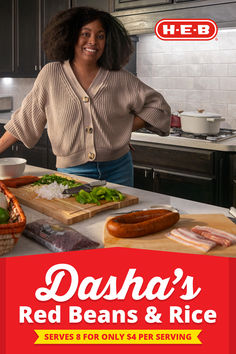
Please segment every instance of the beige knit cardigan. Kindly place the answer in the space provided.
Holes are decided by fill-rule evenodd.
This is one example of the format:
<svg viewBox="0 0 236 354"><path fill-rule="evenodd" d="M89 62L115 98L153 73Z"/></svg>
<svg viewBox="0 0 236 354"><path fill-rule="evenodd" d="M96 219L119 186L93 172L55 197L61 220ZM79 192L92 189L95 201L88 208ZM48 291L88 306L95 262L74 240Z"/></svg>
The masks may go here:
<svg viewBox="0 0 236 354"><path fill-rule="evenodd" d="M168 135L170 124L170 108L160 93L149 87L132 74L124 70L116 71L107 71L101 67L86 93L76 78L68 60L62 64L58 62L46 64L39 74L30 93L25 97L20 108L14 112L9 122L5 125L5 129L18 139L23 142L26 147L31 148L36 144L42 134L46 124L53 151L57 158L56 166L62 168L78 165L91 161L107 161L117 159L129 151L129 145L132 129L134 113L140 117L160 135Z"/></svg>

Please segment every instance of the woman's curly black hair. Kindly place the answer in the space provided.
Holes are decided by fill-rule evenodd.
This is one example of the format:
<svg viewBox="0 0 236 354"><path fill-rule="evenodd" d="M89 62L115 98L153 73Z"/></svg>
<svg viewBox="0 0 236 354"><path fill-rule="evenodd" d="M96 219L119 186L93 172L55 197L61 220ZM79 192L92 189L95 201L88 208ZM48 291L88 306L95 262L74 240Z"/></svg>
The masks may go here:
<svg viewBox="0 0 236 354"><path fill-rule="evenodd" d="M51 19L44 32L43 37L43 48L48 59L62 62L66 60L72 61L74 57L74 50L81 28L85 25L99 19L106 33L106 37L105 46L103 54L98 61L98 65L109 70L118 70L127 63L133 50L131 41L126 30L119 20L106 12L89 7L76 7L60 12Z"/></svg>

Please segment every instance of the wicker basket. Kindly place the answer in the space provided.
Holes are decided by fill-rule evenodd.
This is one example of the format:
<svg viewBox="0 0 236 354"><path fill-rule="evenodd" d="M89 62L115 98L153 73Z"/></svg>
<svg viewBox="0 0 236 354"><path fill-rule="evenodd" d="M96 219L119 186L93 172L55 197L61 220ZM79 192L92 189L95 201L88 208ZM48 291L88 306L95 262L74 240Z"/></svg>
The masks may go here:
<svg viewBox="0 0 236 354"><path fill-rule="evenodd" d="M16 198L6 187L4 183L0 181L0 192L3 192L7 200L8 204L8 209L10 216L9 222L6 224L0 224L0 255L10 252L18 240L21 234L25 227L26 223L26 219L23 211L19 203Z"/></svg>

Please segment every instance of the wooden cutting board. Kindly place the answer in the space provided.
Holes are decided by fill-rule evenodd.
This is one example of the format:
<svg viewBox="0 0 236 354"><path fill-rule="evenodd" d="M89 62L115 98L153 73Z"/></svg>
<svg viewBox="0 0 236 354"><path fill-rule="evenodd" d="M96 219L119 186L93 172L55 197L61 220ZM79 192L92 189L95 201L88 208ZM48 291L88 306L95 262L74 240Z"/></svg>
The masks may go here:
<svg viewBox="0 0 236 354"><path fill-rule="evenodd" d="M191 229L194 226L198 225L205 226L209 226L227 231L236 235L236 225L224 215L218 214L190 214L186 215L180 215L180 219L177 224L176 224L169 229L162 231L158 233L136 238L117 238L110 235L105 225L104 232L104 247L108 248L111 247L120 247L137 248L155 250L172 252L196 254L202 254L219 256L230 257L236 257L236 245L225 248L217 246L207 253L202 252L192 247L183 245L175 241L168 239L165 235L170 230L177 227L183 227Z"/></svg>
<svg viewBox="0 0 236 354"><path fill-rule="evenodd" d="M16 188L9 188L16 197L20 203L51 217L52 217L68 225L73 224L78 222L92 217L96 214L105 210L112 209L117 209L129 206L138 203L139 201L138 197L131 195L124 194L126 198L122 201L114 202L101 201L101 205L91 204L81 204L76 201L75 197L71 197L63 199L57 199L49 200L41 198L36 198L37 194L35 193L34 189L31 185L27 185L22 187ZM58 173L55 174L68 178L68 176ZM76 178L72 178L77 180L82 183L87 183Z"/></svg>

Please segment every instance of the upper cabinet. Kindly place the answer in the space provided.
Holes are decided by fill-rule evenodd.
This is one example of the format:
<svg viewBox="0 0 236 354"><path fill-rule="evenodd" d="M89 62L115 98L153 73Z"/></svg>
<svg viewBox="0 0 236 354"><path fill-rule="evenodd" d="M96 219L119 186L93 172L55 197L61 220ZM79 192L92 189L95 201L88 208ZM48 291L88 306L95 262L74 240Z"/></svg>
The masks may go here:
<svg viewBox="0 0 236 354"><path fill-rule="evenodd" d="M173 5L179 3L188 2L192 2L190 6L198 6L199 4L200 3L205 2L205 4L209 0L114 0L114 10L116 11L130 9L147 8L145 7L153 6L168 5L172 4ZM215 0L214 3L219 3L219 1ZM170 7L167 7L168 10L170 10Z"/></svg>
<svg viewBox="0 0 236 354"><path fill-rule="evenodd" d="M35 77L45 63L46 60L42 52L41 43L42 32L51 17L59 11L63 10L70 7L70 0L13 0L9 1L0 1L0 30L1 52L5 54L0 57L0 76L21 77Z"/></svg>
<svg viewBox="0 0 236 354"><path fill-rule="evenodd" d="M39 11L39 4L38 0L17 0L15 3L15 43L11 43L15 46L15 72L19 75L23 73L27 76L33 72L38 71L40 63L39 62L39 21L38 17Z"/></svg>
<svg viewBox="0 0 236 354"><path fill-rule="evenodd" d="M48 23L51 18L57 13L66 9L70 8L70 0L42 0L41 3L42 25L42 29L44 29Z"/></svg>
<svg viewBox="0 0 236 354"><path fill-rule="evenodd" d="M46 26L52 17L59 12L70 8L70 5L71 1L69 0L43 0L42 2L41 0L40 17L40 23L41 29L40 27L39 46L40 46L39 51L40 60L41 64L39 68L38 67L39 71L43 65L44 66L48 61L46 57L44 52L42 51L41 42L42 38L42 34Z"/></svg>
<svg viewBox="0 0 236 354"><path fill-rule="evenodd" d="M201 18L213 19L219 27L236 27L236 0L173 0L169 1L161 0L131 0L133 1L125 0L114 0L115 5L113 15L119 18L123 23L130 34L154 33L154 29L155 25L159 20L167 18L169 19L174 18L179 19L190 18L188 19Z"/></svg>
<svg viewBox="0 0 236 354"><path fill-rule="evenodd" d="M13 57L14 53L14 49L12 45L14 38L14 23L13 19L14 7L14 1L0 1L0 41L1 45L0 66L0 74L14 70L14 62Z"/></svg>
<svg viewBox="0 0 236 354"><path fill-rule="evenodd" d="M174 1L172 0L132 0L115 0L115 10L121 10L142 7L151 6L155 5L172 3Z"/></svg>
<svg viewBox="0 0 236 354"><path fill-rule="evenodd" d="M23 77L32 76L38 70L39 66L39 12L40 12L38 0L13 0L9 1L0 1L0 32L1 48L0 71L1 76L17 76Z"/></svg>
<svg viewBox="0 0 236 354"><path fill-rule="evenodd" d="M72 7L83 6L87 6L97 8L97 9L109 12L111 11L111 1L109 0L76 0L72 0Z"/></svg>
<svg viewBox="0 0 236 354"><path fill-rule="evenodd" d="M190 2L193 1L191 2L196 1L194 2L199 1L209 1L207 0L173 0L173 3ZM218 0L214 1L216 3L219 1L216 1Z"/></svg>
<svg viewBox="0 0 236 354"><path fill-rule="evenodd" d="M174 0L173 2L177 3L182 2L197 1L195 0Z"/></svg>

